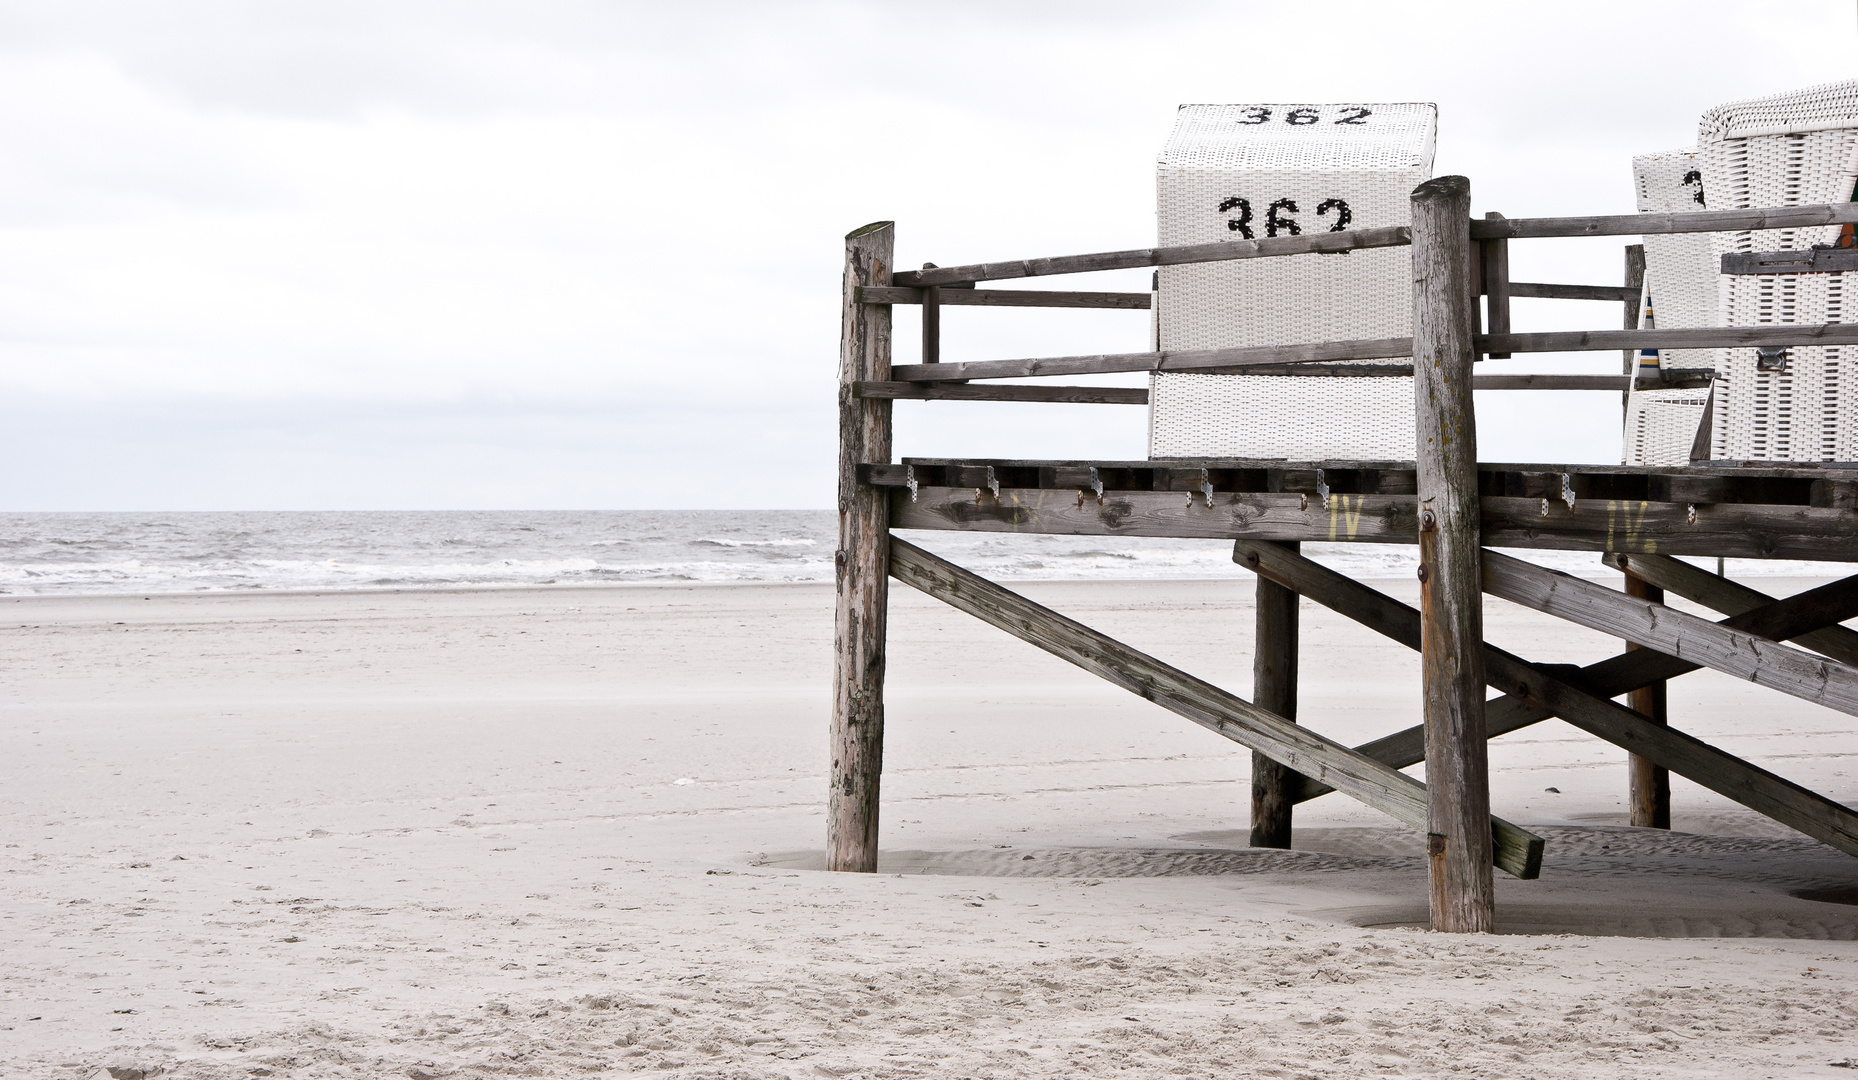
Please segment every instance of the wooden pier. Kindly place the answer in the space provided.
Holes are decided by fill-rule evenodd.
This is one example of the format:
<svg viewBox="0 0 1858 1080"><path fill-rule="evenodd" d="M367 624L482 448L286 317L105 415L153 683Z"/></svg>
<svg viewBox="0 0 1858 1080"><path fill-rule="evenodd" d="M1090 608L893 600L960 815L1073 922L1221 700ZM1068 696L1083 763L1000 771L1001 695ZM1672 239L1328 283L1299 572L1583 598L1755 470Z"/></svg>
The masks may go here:
<svg viewBox="0 0 1858 1080"><path fill-rule="evenodd" d="M1633 825L1669 827L1669 773L1675 773L1849 854L1858 855L1858 813L1680 731L1666 713L1666 681L1704 666L1858 716L1858 633L1837 624L1858 616L1858 576L1779 601L1676 560L1676 555L1858 562L1858 466L1698 461L1684 468L1478 463L1473 389L1627 389L1633 376L1477 375L1480 358L1542 352L1858 344L1855 323L1639 331L1632 254L1623 286L1510 282L1507 246L1513 240L1785 228L1858 222L1858 204L1606 217L1471 219L1469 181L1442 176L1414 190L1412 226L905 271L893 268L893 224L876 222L847 236L840 373L839 535L828 864L832 870L875 871L877 861L888 579L893 577L1253 750L1252 844L1288 847L1294 804L1337 790L1428 834L1433 929L1477 933L1495 927L1492 868L1530 879L1540 868L1543 840L1490 814L1486 741L1554 716L1629 752ZM1176 459L1133 461L891 459L891 401L905 399L1146 404L1144 388L989 384L992 380L1134 371L1414 377L1418 438L1411 461ZM977 289L980 282L1185 263L1282 257L1402 245L1413 247L1414 318L1412 338L940 364L940 310L947 305L1146 309L1150 293ZM899 529L1231 539L1235 564L1258 576L1257 641L1252 701L1187 674L890 535ZM1297 605L1307 597L1420 652L1425 724L1352 748L1320 735L1320 717L1297 716ZM1519 657L1483 641L1482 598L1485 592L1625 640L1621 654L1585 668ZM1421 603L1417 610L1302 556L1301 541L1418 544ZM1622 301L1627 330L1516 333L1508 305L1516 297ZM1625 577L1622 592L1494 552L1491 547L1601 552ZM890 311L894 304L923 305L922 363L892 365ZM1667 592L1722 613L1715 623L1664 606ZM1411 366L1345 363L1408 356ZM1425 785L1399 771L1425 760Z"/></svg>

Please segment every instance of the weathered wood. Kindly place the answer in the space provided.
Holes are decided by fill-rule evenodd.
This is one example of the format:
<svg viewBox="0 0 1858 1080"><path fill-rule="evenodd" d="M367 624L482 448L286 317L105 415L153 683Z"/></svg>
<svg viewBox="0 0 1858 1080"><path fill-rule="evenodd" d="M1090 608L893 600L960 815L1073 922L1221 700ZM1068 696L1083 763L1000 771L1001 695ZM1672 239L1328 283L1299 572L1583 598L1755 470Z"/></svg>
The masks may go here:
<svg viewBox="0 0 1858 1080"><path fill-rule="evenodd" d="M1647 650L1615 657L1569 676L1560 665L1534 665L1486 643L1483 647L1488 684L1510 696L1491 703L1490 714L1526 715L1526 710L1553 715L1842 851L1858 856L1858 813L1672 728L1653 725L1631 710L1605 699L1654 678L1668 677L1697 667L1676 658ZM1257 545L1243 545L1234 558L1296 590L1305 597L1412 648L1418 648L1420 612L1380 592L1298 555ZM1858 581L1848 579L1803 595L1736 617L1780 625L1776 633L1800 632L1858 603ZM1401 733L1379 742L1393 743Z"/></svg>
<svg viewBox="0 0 1858 1080"><path fill-rule="evenodd" d="M1727 275L1761 275L1811 273L1840 273L1858 270L1858 250L1831 248L1810 248L1775 252L1733 252L1722 254L1720 262L1720 273Z"/></svg>
<svg viewBox="0 0 1858 1080"><path fill-rule="evenodd" d="M1508 240L1499 238L1478 242L1481 269L1479 290L1486 298L1486 318L1484 331L1489 334L1507 334L1512 330L1510 300L1515 293L1509 278ZM1507 353L1490 354L1489 359L1508 359L1512 355ZM1486 214L1489 219L1501 219L1502 215L1494 211Z"/></svg>
<svg viewBox="0 0 1858 1080"><path fill-rule="evenodd" d="M855 391L862 397L898 399L1129 404L1148 404L1149 397L1147 388L946 384L939 382L892 381L859 383ZM1625 390L1632 380L1625 376L1587 375L1521 374L1517 375L1473 375L1472 387L1479 390ZM1361 378L1411 376L1412 368L1406 365L1280 366L1245 370L1244 374L1262 376L1299 376Z"/></svg>
<svg viewBox="0 0 1858 1080"><path fill-rule="evenodd" d="M920 289L921 321L921 346L920 361L923 365L940 363L940 309L942 289L936 285ZM934 263L924 263L924 269L934 268Z"/></svg>
<svg viewBox="0 0 1858 1080"><path fill-rule="evenodd" d="M1426 787L1418 781L1226 691L1157 660L893 536L889 570L898 579L950 605L1255 751L1261 752L1297 772L1317 776L1341 791L1413 828L1425 827ZM1521 878L1539 874L1542 839L1499 819L1488 817L1482 831L1492 839L1500 867Z"/></svg>
<svg viewBox="0 0 1858 1080"><path fill-rule="evenodd" d="M1650 329L1641 326L1642 302L1644 298L1643 285L1645 270L1644 245L1626 245L1624 252L1624 287L1632 292L1630 297L1623 297L1622 329L1629 330ZM1622 350L1622 373L1636 381L1638 370L1638 354L1635 349ZM1622 394L1622 410L1628 405L1630 393ZM1622 412L1622 430L1626 415Z"/></svg>
<svg viewBox="0 0 1858 1080"><path fill-rule="evenodd" d="M1153 266L1176 265L1314 253L1331 253L1382 247L1403 246L1410 242L1410 232L1404 225L1371 229L1321 233L1250 240L1232 240L1206 244L1151 248L950 267L895 274L892 284L902 286L947 285L990 280L1002 280Z"/></svg>
<svg viewBox="0 0 1858 1080"><path fill-rule="evenodd" d="M1520 374L1516 375L1473 375L1472 388L1482 390L1624 390L1629 388L1631 380L1625 376L1591 375ZM1493 359L1506 357L1510 354L1492 354Z"/></svg>
<svg viewBox="0 0 1858 1080"><path fill-rule="evenodd" d="M1612 565L1669 592L1729 616L1739 616L1777 603L1774 597L1671 557L1660 555L1624 555L1613 553L1606 560ZM1858 631L1834 624L1802 634L1777 633L1733 622L1738 627L1778 640L1791 640L1845 664L1858 666ZM1850 614L1838 616L1834 623L1858 616L1857 609Z"/></svg>
<svg viewBox="0 0 1858 1080"><path fill-rule="evenodd" d="M1282 546L1242 540L1234 542L1234 562L1310 598L1418 652L1421 635L1419 612L1303 557L1284 552ZM1779 640L1798 639L1858 615L1858 577L1852 577L1753 608L1725 620L1721 625ZM1580 668L1569 665L1536 665L1541 669L1597 698L1610 698L1702 668L1698 665L1658 651L1639 649ZM1395 768L1407 767L1425 760L1424 727L1415 726L1356 747L1363 753ZM1507 693L1486 703L1487 736L1493 738L1551 717L1552 712ZM1296 803L1325 794L1331 789L1306 777L1292 796ZM1636 567L1645 557L1634 556Z"/></svg>
<svg viewBox="0 0 1858 1080"><path fill-rule="evenodd" d="M974 488L922 485L914 502L905 490L892 505L892 527L993 532L1411 544L1418 520L1413 496L1336 494L1325 500L1312 493L1216 492L1212 508L1172 491L1120 491L1080 503L1076 489L1003 487L999 498L976 502ZM1514 548L1787 559L1858 561L1858 512L1822 508L1741 504L1699 505L1582 499L1572 511L1556 500L1485 496L1481 501L1484 540L1489 545Z"/></svg>
<svg viewBox="0 0 1858 1080"><path fill-rule="evenodd" d="M1484 588L1496 596L1598 630L1851 715L1858 715L1858 669L1746 632L1734 630L1664 606L1626 596L1598 584L1486 550L1483 565Z"/></svg>
<svg viewBox="0 0 1858 1080"><path fill-rule="evenodd" d="M1487 336L1479 340L1478 347L1484 350L1498 349L1521 353L1660 349L1721 348L1764 346L1858 345L1858 324L1779 325L1769 324L1760 326L1683 329L1517 333Z"/></svg>
<svg viewBox="0 0 1858 1080"><path fill-rule="evenodd" d="M1706 462L1710 459L1713 436L1714 408L1716 393L1713 383L1709 394L1706 398L1702 415L1689 452L1689 460L1693 462Z"/></svg>
<svg viewBox="0 0 1858 1080"><path fill-rule="evenodd" d="M1489 803L1482 658L1482 593L1479 587L1480 534L1475 421L1471 382L1475 357L1469 225L1470 182L1457 175L1422 182L1412 193L1413 314L1422 632L1422 662L1429 804L1427 821L1432 929L1444 932L1491 932L1494 928L1494 898L1488 829Z"/></svg>
<svg viewBox="0 0 1858 1080"><path fill-rule="evenodd" d="M884 381L858 383L854 393L863 398L890 399L1081 403L1147 405L1149 398L1148 388L997 385L973 385Z"/></svg>
<svg viewBox="0 0 1858 1080"><path fill-rule="evenodd" d="M877 222L846 236L839 388L839 462L838 545L835 554L835 663L826 867L833 871L875 872L878 852L879 794L883 744L885 653L888 585L888 500L883 491L859 482L859 464L890 461L893 410L890 401L855 396L854 383L888 379L891 355L891 309L856 302L859 287L888 284L892 269L894 230L892 222Z"/></svg>
<svg viewBox="0 0 1858 1080"><path fill-rule="evenodd" d="M1151 305L1151 294L1146 292L1000 290L965 289L939 286L939 303L949 306L1064 308L1145 310ZM862 289L860 296L861 302L873 304L919 304L923 302L925 289L896 287Z"/></svg>
<svg viewBox="0 0 1858 1080"><path fill-rule="evenodd" d="M1297 593L1261 576L1256 581L1253 703L1293 724L1297 719L1299 600ZM1302 778L1265 754L1253 751L1252 765L1250 846L1287 849L1292 845L1292 804L1287 793ZM1295 543L1284 545L1288 551L1298 550Z"/></svg>
<svg viewBox="0 0 1858 1080"><path fill-rule="evenodd" d="M1474 239L1565 237L1614 235L1618 236L1786 229L1858 222L1858 202L1763 209L1537 218L1520 218L1474 221L1469 228Z"/></svg>
<svg viewBox="0 0 1858 1080"><path fill-rule="evenodd" d="M1606 301L1616 302L1629 301L1636 304L1639 298L1637 287L1561 284L1520 282L1511 282L1509 287L1510 297ZM1497 241L1481 241L1487 243Z"/></svg>
<svg viewBox="0 0 1858 1080"><path fill-rule="evenodd" d="M1629 824L1635 827L1669 829L1671 809L1668 771L1646 758L1635 754L1628 757L1628 794ZM1667 681L1660 680L1632 690L1628 696L1627 705L1655 725L1668 726ZM1663 591L1627 571L1625 575L1625 593L1630 596L1662 605L1664 601ZM1628 642L1627 651L1639 651L1642 646Z"/></svg>
<svg viewBox="0 0 1858 1080"><path fill-rule="evenodd" d="M899 365L892 370L892 378L910 381L934 381L948 379L991 379L1122 372L1200 372L1268 365L1405 357L1411 354L1411 338L1397 338L1281 346L1262 346L968 362L934 365Z"/></svg>

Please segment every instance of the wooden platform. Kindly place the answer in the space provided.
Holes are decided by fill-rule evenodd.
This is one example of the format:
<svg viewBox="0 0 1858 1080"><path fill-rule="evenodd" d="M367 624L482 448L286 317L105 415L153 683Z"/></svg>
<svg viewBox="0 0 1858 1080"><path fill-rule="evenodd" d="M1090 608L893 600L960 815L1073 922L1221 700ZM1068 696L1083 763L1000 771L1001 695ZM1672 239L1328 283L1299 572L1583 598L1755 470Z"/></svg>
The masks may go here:
<svg viewBox="0 0 1858 1080"><path fill-rule="evenodd" d="M1225 459L1146 461L1057 461L908 458L898 464L861 464L860 481L889 489L890 528L1161 537L1413 544L1417 533L1416 473L1412 462L1334 461L1303 463ZM1781 467L1725 464L1662 468L1587 465L1483 464L1478 469L1483 541L1487 546L1655 554L1842 561L1858 561L1858 467Z"/></svg>

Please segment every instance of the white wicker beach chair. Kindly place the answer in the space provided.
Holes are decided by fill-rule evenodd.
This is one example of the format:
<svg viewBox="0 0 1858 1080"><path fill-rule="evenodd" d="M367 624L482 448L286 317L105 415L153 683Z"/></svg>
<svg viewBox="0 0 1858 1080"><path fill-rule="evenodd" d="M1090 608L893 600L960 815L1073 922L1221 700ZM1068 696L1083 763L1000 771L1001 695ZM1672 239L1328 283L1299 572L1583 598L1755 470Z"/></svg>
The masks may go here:
<svg viewBox="0 0 1858 1080"><path fill-rule="evenodd" d="M1644 238L1646 306L1654 311L1655 326L1667 329L1712 327L1716 323L1718 256L1707 233L1649 235ZM1700 158L1696 150L1672 150L1633 157L1636 200L1639 212L1676 213L1706 210ZM1654 365L1669 370L1714 370L1718 361L1716 350L1665 350Z"/></svg>
<svg viewBox="0 0 1858 1080"><path fill-rule="evenodd" d="M1858 177L1858 80L1720 106L1703 114L1698 128L1705 195L1712 210L1845 202L1852 198ZM1713 459L1803 461L1858 460L1858 407L1840 408L1840 397L1858 387L1858 349L1847 347L1794 348L1781 355L1758 356L1755 349L1724 350L1713 410L1712 455ZM1858 302L1858 273L1804 273L1787 275L1722 275L1719 280L1719 316L1723 325L1850 322ZM1718 234L1715 252L1796 250L1838 242L1839 226Z"/></svg>
<svg viewBox="0 0 1858 1080"><path fill-rule="evenodd" d="M1662 389L1632 392L1628 397L1623 459L1626 465L1651 466L1687 465L1690 461L1695 438L1709 398L1708 389Z"/></svg>
<svg viewBox="0 0 1858 1080"><path fill-rule="evenodd" d="M1159 233L1164 246L1407 224L1411 189L1431 176L1436 120L1433 104L1184 105L1158 160ZM1411 332L1410 250L1396 247L1331 254L1161 267L1158 277L1157 347L1175 350L1409 336ZM1151 377L1150 457L1223 456L1311 460L1327 458L1411 459L1415 446L1412 378L1159 374Z"/></svg>

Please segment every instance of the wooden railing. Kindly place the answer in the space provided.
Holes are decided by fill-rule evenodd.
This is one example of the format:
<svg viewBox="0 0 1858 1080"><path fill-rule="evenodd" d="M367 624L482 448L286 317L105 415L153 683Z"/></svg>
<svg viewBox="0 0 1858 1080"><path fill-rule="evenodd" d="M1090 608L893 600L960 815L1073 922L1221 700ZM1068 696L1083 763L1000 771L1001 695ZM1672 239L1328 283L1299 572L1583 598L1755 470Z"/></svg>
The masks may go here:
<svg viewBox="0 0 1858 1080"><path fill-rule="evenodd" d="M1138 388L1060 386L1050 387L957 385L972 381L1136 372L1172 372L1375 377L1412 374L1410 365L1336 365L1411 356L1412 338L940 363L940 307L983 306L1142 310L1152 305L1150 292L977 290L975 282L1405 246L1413 242L1408 226L942 267L893 273L888 284L857 287L854 304L923 305L923 363L894 366L886 379L854 382L852 393L862 398L1145 404L1148 392ZM1858 344L1858 324L1792 325L1682 329L1513 332L1509 301L1518 298L1618 301L1626 305L1626 325L1636 325L1639 285L1579 285L1510 281L1506 243L1518 239L1789 229L1858 222L1858 202L1800 207L1685 213L1506 219L1496 214L1470 221L1473 277L1488 303L1474 344L1480 356L1504 358L1523 353L1658 350ZM1477 375L1474 389L1629 389L1634 376L1622 375ZM1696 385L1707 377L1682 375L1657 386Z"/></svg>

